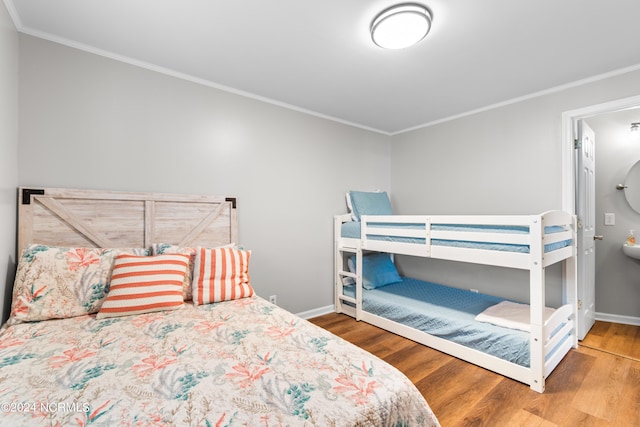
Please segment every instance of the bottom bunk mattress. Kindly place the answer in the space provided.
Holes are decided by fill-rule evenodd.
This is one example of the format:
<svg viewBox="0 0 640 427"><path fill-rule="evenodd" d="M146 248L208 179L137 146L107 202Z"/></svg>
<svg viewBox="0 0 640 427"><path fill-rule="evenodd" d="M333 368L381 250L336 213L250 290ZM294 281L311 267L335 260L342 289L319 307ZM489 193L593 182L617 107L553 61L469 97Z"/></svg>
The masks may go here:
<svg viewBox="0 0 640 427"><path fill-rule="evenodd" d="M365 311L427 333L486 353L525 367L530 367L529 332L497 326L490 323L476 321L475 317L487 309L505 300L501 298L406 277L402 277L402 281L374 289L363 289L362 307ZM344 295L355 298L355 285L344 286Z"/></svg>
<svg viewBox="0 0 640 427"><path fill-rule="evenodd" d="M395 368L367 352L292 314L257 297L200 306L186 304L182 309L99 320L93 315L4 326L0 331L0 425L98 425L263 426L370 425L437 426L437 419L415 386Z"/></svg>

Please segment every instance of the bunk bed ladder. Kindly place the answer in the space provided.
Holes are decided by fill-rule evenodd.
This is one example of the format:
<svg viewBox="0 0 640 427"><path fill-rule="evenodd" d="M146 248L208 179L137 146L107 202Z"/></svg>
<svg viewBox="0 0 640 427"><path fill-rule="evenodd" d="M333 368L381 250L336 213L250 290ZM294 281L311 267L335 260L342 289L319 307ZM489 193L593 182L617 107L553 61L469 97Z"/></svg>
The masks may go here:
<svg viewBox="0 0 640 427"><path fill-rule="evenodd" d="M355 314L356 320L360 320L362 311L362 250L359 248L338 248L336 260L335 296L336 312L340 313L345 311L344 303L349 303L355 310ZM343 282L344 278L352 278L355 282L356 293L355 298L344 294L344 287ZM345 257L351 254L355 254L356 262L356 273L349 272L345 265Z"/></svg>
<svg viewBox="0 0 640 427"><path fill-rule="evenodd" d="M334 267L335 273L334 277L335 283L334 299L335 311L339 313L355 310L355 319L360 321L362 312L362 250L360 244L352 245L355 247L345 246L340 243L340 227L342 223L342 219L338 215L334 222L335 236L335 254ZM344 294L344 278L350 278L355 282L356 290L355 298ZM356 273L349 271L345 261L349 257L355 255L356 261Z"/></svg>

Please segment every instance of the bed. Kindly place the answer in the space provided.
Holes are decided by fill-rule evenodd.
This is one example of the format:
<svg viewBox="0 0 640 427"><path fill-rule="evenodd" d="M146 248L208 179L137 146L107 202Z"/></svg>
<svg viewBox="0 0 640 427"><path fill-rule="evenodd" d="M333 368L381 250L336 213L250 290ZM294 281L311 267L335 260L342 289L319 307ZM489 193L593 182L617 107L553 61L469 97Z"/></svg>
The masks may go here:
<svg viewBox="0 0 640 427"><path fill-rule="evenodd" d="M348 214L334 216L335 266L335 304L336 310L524 383L537 392L544 392L545 380L571 348L577 347L576 321L577 309L575 217L560 211L551 211L536 215L493 215L473 216L451 215L394 215L386 192L352 192L347 193ZM396 272L392 257L386 254L407 255L519 269L529 271L529 300L527 305L496 297L401 277ZM557 263L563 263L563 304L555 309L545 308L545 268ZM526 318L515 326L510 318L513 308L518 319ZM504 314L503 306L510 313Z"/></svg>
<svg viewBox="0 0 640 427"><path fill-rule="evenodd" d="M438 425L437 419L415 386L395 368L365 351L256 296L249 280L250 251L237 245L236 199L224 197L116 192L46 188L19 190L19 260L10 319L0 329L0 425L109 425L252 426L293 425L299 426Z"/></svg>

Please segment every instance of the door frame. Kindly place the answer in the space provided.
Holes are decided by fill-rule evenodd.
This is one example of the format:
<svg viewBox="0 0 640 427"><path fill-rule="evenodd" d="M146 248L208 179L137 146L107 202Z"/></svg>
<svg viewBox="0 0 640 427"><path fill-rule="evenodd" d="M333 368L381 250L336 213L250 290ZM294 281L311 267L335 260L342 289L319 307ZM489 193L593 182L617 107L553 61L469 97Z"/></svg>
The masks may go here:
<svg viewBox="0 0 640 427"><path fill-rule="evenodd" d="M562 113L562 137L561 141L562 151L562 210L574 214L576 213L576 182L577 164L574 146L574 140L578 137L577 126L578 120L585 119L602 114L610 113L640 106L640 95L621 99L589 106L577 109L566 111ZM577 267L580 268L582 260L582 254L577 254ZM578 284L578 300L582 299L581 284ZM595 313L597 321L598 319L597 313ZM566 277L565 273L562 277Z"/></svg>

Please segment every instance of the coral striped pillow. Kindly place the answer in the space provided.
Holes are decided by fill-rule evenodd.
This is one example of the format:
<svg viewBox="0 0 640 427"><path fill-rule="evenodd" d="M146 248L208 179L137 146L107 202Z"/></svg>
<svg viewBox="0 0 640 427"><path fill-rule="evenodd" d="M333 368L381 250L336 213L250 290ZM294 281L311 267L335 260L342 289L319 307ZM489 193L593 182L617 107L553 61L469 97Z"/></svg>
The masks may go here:
<svg viewBox="0 0 640 427"><path fill-rule="evenodd" d="M192 301L192 285L193 265L195 258L196 248L188 247L181 247L176 245L164 244L153 244L152 247L154 256L155 255L178 253L185 254L190 256L189 266L188 266L183 284L183 301Z"/></svg>
<svg viewBox="0 0 640 427"><path fill-rule="evenodd" d="M183 305L182 286L189 262L189 255L183 254L169 254L153 256L138 256L126 254L121 254L116 257L111 278L110 289L104 302L96 317L99 319L145 313L157 311L178 309Z"/></svg>
<svg viewBox="0 0 640 427"><path fill-rule="evenodd" d="M192 301L192 287L193 267L197 250L197 248L189 247L183 247L176 245L160 243L152 245L153 254L155 255L177 253L186 254L190 256L190 262L183 284L183 297L184 301ZM218 246L221 247L236 247L234 243Z"/></svg>
<svg viewBox="0 0 640 427"><path fill-rule="evenodd" d="M193 298L194 304L199 305L248 297L252 296L254 292L251 286L248 271L251 252L231 247L210 248L198 248L195 259L193 277Z"/></svg>

